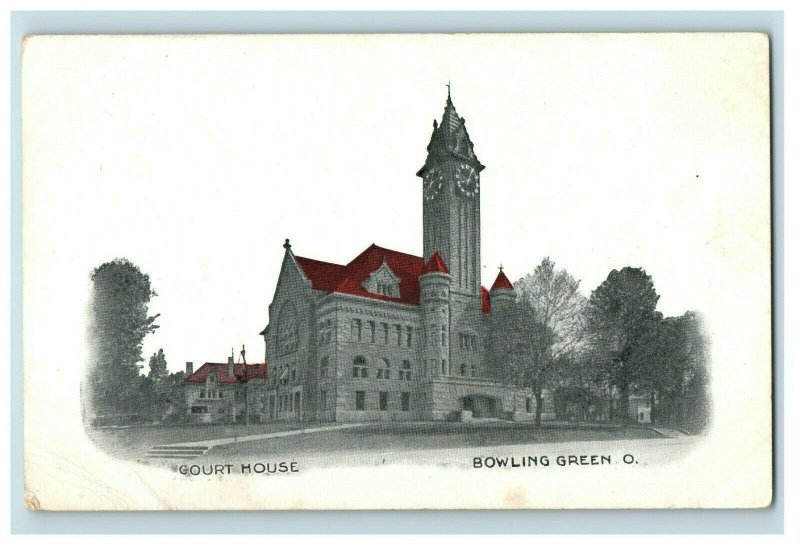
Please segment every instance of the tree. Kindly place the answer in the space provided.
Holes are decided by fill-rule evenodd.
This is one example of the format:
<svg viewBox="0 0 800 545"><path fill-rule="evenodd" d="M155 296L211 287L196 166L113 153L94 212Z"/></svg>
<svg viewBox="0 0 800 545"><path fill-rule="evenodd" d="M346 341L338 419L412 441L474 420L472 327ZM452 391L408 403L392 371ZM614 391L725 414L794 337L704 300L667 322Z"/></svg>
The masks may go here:
<svg viewBox="0 0 800 545"><path fill-rule="evenodd" d="M142 394L143 388L140 373L142 359L142 345L144 338L159 326L154 323L158 316L148 316L148 305L152 297L157 295L152 289L148 275L142 273L137 266L125 259L115 259L96 268L91 275L92 285L89 334L90 360L86 385L90 412L96 415L129 415L142 412L147 402L146 397Z"/></svg>
<svg viewBox="0 0 800 545"><path fill-rule="evenodd" d="M516 282L514 286L519 298L531 306L539 322L547 328L551 334L546 340L548 357L554 360L572 356L580 347L584 338L586 298L579 291L580 282L563 269L556 271L554 262L547 256L533 271Z"/></svg>
<svg viewBox="0 0 800 545"><path fill-rule="evenodd" d="M552 334L537 316L532 306L524 300L519 299L505 308L489 314L491 333L488 338L489 351L496 359L496 363L499 373L508 383L528 388L533 391L536 401L535 425L538 427L541 423L543 389L552 381L554 369L553 362L547 355L548 340Z"/></svg>
<svg viewBox="0 0 800 545"><path fill-rule="evenodd" d="M157 383L161 382L164 378L168 376L167 365L163 349L159 348L158 352L153 354L150 358L149 363L149 369L148 378Z"/></svg>
<svg viewBox="0 0 800 545"><path fill-rule="evenodd" d="M626 423L629 418L629 399L631 387L639 377L642 365L641 350L649 335L660 319L655 309L659 298L654 288L652 278L641 268L624 267L620 270L611 271L606 280L592 292L587 305L587 330L590 334L597 359L595 363L609 386L617 387L621 401L621 419Z"/></svg>
<svg viewBox="0 0 800 545"><path fill-rule="evenodd" d="M561 386L582 384L584 377L572 376L582 371L578 356L583 344L585 325L585 315L586 299L579 291L580 282L563 269L557 271L553 261L547 256L533 271L516 282L514 286L519 301L531 308L531 313L525 313L528 320L535 320L536 324L530 332L537 337L537 357L541 359L539 376L544 380L537 380L536 384L546 384L550 386L557 382ZM541 418L541 390L537 397L537 425Z"/></svg>
<svg viewBox="0 0 800 545"><path fill-rule="evenodd" d="M639 389L650 394L654 421L684 426L689 422L691 427L700 428L705 427L707 416L707 401L706 340L701 330L700 319L694 312L687 312L681 316L664 318L653 329L639 352L643 365L638 379Z"/></svg>

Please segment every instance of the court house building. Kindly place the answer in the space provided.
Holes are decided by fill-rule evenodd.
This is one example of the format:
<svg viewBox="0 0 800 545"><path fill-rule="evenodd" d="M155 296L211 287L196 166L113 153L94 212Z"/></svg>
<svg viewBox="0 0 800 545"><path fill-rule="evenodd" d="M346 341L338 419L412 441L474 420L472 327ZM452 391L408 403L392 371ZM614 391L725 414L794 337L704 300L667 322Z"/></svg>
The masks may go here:
<svg viewBox="0 0 800 545"><path fill-rule="evenodd" d="M418 172L423 200L423 254L419 257L372 244L347 264L336 264L296 255L288 239L284 245L283 262L263 336L269 370L265 384L263 418L337 422L497 418L532 419L535 410L532 392L512 385L498 373L498 363L489 351L491 313L502 313L515 299L514 287L501 269L489 290L481 285L480 179L484 166L477 158L463 119L458 115L449 94L441 123L434 122L425 162ZM546 401L543 416L550 416Z"/></svg>

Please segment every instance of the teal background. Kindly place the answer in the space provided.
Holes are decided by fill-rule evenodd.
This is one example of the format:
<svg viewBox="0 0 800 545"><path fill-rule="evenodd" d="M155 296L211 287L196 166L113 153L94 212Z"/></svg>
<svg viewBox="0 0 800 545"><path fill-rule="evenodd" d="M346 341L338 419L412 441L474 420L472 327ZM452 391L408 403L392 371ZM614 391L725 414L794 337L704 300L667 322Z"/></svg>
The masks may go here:
<svg viewBox="0 0 800 545"><path fill-rule="evenodd" d="M304 12L63 12L12 12L10 17L11 145L10 199L11 257L11 366L10 510L12 533L73 534L292 533L542 533L783 533L784 503L783 383L784 197L783 166L784 12ZM526 32L682 32L686 31L751 31L768 33L771 40L772 100L773 245L774 497L771 508L752 510L704 510L473 511L276 512L29 512L23 506L21 180L20 153L20 58L22 38L28 34L291 33Z"/></svg>

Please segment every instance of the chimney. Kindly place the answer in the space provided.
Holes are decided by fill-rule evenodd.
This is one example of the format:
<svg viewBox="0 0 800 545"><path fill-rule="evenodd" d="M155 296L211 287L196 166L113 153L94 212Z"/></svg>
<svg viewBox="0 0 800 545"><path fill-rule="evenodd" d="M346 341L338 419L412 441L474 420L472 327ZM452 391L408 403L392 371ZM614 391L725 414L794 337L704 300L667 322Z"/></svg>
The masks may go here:
<svg viewBox="0 0 800 545"><path fill-rule="evenodd" d="M246 360L245 355L246 351L245 350L245 346L243 345L242 349L240 354L241 354L242 361L246 366Z"/></svg>
<svg viewBox="0 0 800 545"><path fill-rule="evenodd" d="M193 373L193 362L186 362L185 369L185 374L187 377Z"/></svg>
<svg viewBox="0 0 800 545"><path fill-rule="evenodd" d="M230 376L234 376L234 358L233 356L229 356L227 365L228 369L228 375Z"/></svg>

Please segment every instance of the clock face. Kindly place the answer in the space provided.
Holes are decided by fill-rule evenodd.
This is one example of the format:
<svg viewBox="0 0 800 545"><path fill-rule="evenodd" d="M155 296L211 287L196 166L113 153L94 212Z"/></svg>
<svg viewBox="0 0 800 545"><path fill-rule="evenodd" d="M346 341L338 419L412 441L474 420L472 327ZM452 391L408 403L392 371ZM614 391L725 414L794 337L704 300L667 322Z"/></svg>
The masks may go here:
<svg viewBox="0 0 800 545"><path fill-rule="evenodd" d="M458 189L465 195L469 197L476 196L479 192L479 175L470 165L462 164L457 167L455 174L455 179Z"/></svg>
<svg viewBox="0 0 800 545"><path fill-rule="evenodd" d="M424 178L424 199L427 201L431 201L437 196L444 184L444 175L438 168L430 168Z"/></svg>

